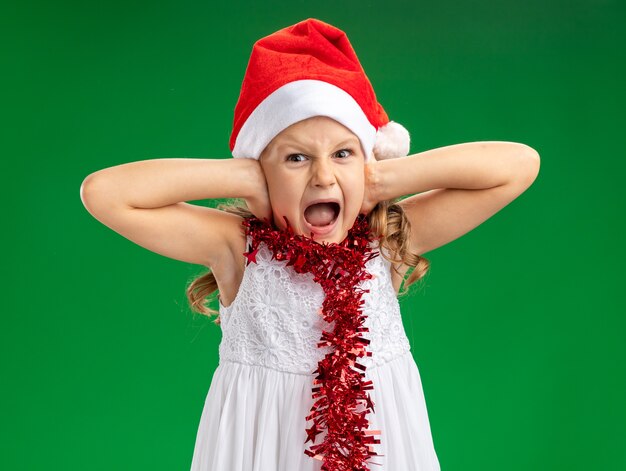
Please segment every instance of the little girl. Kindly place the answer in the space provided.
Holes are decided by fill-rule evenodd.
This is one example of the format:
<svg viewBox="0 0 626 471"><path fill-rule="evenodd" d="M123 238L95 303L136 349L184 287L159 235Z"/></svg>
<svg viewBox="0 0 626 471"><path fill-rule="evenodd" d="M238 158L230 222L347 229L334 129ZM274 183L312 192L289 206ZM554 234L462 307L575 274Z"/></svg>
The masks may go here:
<svg viewBox="0 0 626 471"><path fill-rule="evenodd" d="M101 222L145 248L172 258L209 267L210 271L190 284L187 291L193 310L216 317L222 333L219 358L200 420L191 467L192 471L300 471L329 470L432 471L441 469L433 443L420 376L404 330L397 296L426 274L429 263L422 255L467 233L515 199L532 184L539 170L539 154L527 145L509 142L472 142L409 155L409 134L403 126L388 119L344 32L320 20L310 18L258 40L253 47L236 108L230 146L234 159L161 159L141 161L104 169L87 176L80 190L85 207ZM210 198L239 199L239 204L212 209L186 202ZM210 294L219 291L219 313L205 307Z"/></svg>

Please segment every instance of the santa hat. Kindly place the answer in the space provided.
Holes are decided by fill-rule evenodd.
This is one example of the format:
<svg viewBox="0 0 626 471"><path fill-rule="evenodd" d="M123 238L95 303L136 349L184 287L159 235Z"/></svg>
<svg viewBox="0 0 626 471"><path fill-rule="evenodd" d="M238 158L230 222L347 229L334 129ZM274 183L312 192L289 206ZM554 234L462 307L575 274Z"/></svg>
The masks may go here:
<svg viewBox="0 0 626 471"><path fill-rule="evenodd" d="M372 151L378 160L408 155L411 140L408 131L398 123L391 121L377 99L372 86L361 65L345 33L336 27L315 18L310 18L264 37L254 43L234 113L234 122L229 144L233 157L258 159L261 153L274 137L290 125L314 116L327 116L341 123L353 132L360 140L367 161Z"/></svg>

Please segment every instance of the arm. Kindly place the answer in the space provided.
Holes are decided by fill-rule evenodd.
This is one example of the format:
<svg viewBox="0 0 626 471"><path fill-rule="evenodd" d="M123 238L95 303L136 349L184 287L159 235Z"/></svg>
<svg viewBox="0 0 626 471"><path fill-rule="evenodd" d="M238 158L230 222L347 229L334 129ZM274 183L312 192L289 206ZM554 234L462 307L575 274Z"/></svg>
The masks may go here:
<svg viewBox="0 0 626 471"><path fill-rule="evenodd" d="M528 188L538 175L540 161L538 153L527 145L511 142L485 141L459 144L439 148L404 157L372 163L369 170L372 192L378 201L397 198L410 194L420 193L398 202L403 208L412 226L410 244L412 251L421 254L443 245L470 231L504 207Z"/></svg>
<svg viewBox="0 0 626 471"><path fill-rule="evenodd" d="M185 203L192 200L223 198L243 198L263 216L270 216L265 178L258 161L251 159L206 159L175 158L137 161L104 169L91 174L85 178L80 189L81 198L86 208L96 219L128 239L148 249L174 259L211 266L220 261L221 256L228 252L223 248L239 234L241 221L239 217L216 209Z"/></svg>

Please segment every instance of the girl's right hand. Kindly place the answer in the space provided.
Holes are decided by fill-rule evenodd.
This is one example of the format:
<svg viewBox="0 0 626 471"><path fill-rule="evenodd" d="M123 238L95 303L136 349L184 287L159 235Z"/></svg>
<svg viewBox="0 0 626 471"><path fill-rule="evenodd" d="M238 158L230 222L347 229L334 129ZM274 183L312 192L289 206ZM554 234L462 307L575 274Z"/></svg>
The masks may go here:
<svg viewBox="0 0 626 471"><path fill-rule="evenodd" d="M244 199L250 211L258 218L262 220L266 218L271 222L273 221L273 212L271 206L267 184L265 175L259 162L257 161L258 172L256 174L253 185L255 189L254 194Z"/></svg>

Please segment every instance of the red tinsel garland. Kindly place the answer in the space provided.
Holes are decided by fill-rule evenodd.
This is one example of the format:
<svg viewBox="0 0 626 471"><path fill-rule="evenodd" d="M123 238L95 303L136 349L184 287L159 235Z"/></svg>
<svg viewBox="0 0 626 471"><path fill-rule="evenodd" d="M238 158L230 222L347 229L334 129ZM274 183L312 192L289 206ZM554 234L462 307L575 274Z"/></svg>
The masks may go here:
<svg viewBox="0 0 626 471"><path fill-rule="evenodd" d="M367 262L380 254L370 248L371 234L366 216L360 213L347 236L341 243L319 243L310 238L295 234L286 217L287 229L278 231L267 219L249 218L242 222L251 238L251 245L244 254L248 259L248 263L255 262L260 243L264 242L273 254L273 259L284 260L298 273L313 273L315 282L321 285L325 294L321 314L327 322L335 322L333 332L323 331L318 347L332 346L334 350L319 361L311 397L316 399L306 420L313 420L313 426L307 429L307 443L325 430L327 434L322 442L305 450L305 454L322 461L321 471L370 471L367 461L372 455L381 456L373 450L373 445L381 442L373 436L382 434L380 430L367 430L369 423L367 414L374 411L374 404L366 391L373 389L372 381L365 381L365 366L355 361L359 358L373 355L365 348L370 342L360 334L369 330L363 326L365 316L361 310L362 294L369 291L356 287L360 282L373 277L365 268ZM358 409L359 403L366 407Z"/></svg>

